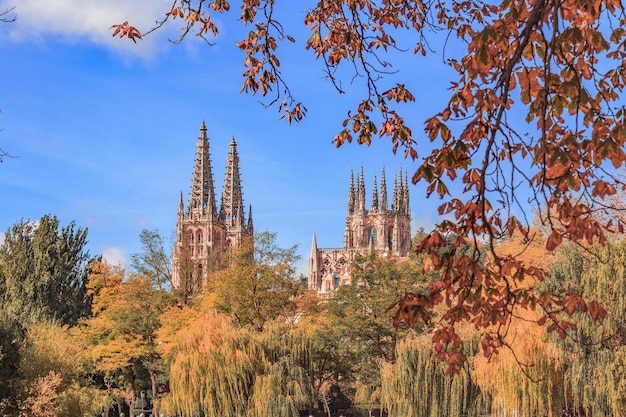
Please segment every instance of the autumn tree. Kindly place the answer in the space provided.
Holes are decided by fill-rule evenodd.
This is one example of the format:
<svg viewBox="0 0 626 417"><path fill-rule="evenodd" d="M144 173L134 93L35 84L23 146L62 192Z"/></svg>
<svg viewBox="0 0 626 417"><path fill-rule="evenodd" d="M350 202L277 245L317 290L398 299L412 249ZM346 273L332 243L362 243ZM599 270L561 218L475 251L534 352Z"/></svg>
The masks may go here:
<svg viewBox="0 0 626 417"><path fill-rule="evenodd" d="M208 417L231 415L292 417L298 415L298 410L307 408L312 403L312 385L310 369L311 351L308 337L295 326L277 322L269 323L261 333L252 328L235 326L226 315L206 311L178 332L173 346L170 383L172 391L163 399L163 409L167 412L178 415L202 415Z"/></svg>
<svg viewBox="0 0 626 417"><path fill-rule="evenodd" d="M442 358L453 364L461 360L456 324L467 320L483 330L482 347L487 356L501 348L503 335L516 306L552 311L564 301L552 294L539 294L531 288L519 295L517 283L529 276L541 281L544 271L514 258L501 258L495 250L497 240L511 233L529 234L529 209L539 210L547 232L546 249L553 250L563 241L604 243L607 231L622 231L624 225L603 199L625 189L612 170L626 162L626 109L624 105L626 42L626 17L620 0L517 0L494 3L454 0L442 2L420 1L320 0L302 13L302 20L309 32L304 46L321 63L328 79L341 93L345 92L343 78L362 86L349 91L360 96L333 142L338 146L354 141L368 146L376 136L390 141L392 152L400 152L417 163L412 181L425 183L428 195L439 196L442 219L420 248L428 252L434 268L440 272L440 280L432 285L430 296L423 299L408 293L399 306L409 324L433 319L428 312L433 305L445 303L448 312L437 317L439 325L432 336ZM238 3L240 22L250 30L236 45L244 54L242 91L266 97L289 122L302 119L307 111L291 92L286 74L281 71L281 42L295 42L294 35L287 33L278 16L296 6L292 1L244 0ZM137 40L168 22L180 22L182 30L179 41L192 34L209 40L219 32L215 15L229 11L232 5L226 0L212 1L174 0L154 28L137 29L127 22L113 26L113 35ZM442 52L441 64L453 71L448 102L437 114L410 118L418 89L412 74L393 71L407 54L426 56ZM458 236L450 252L443 257L437 254L448 233ZM491 255L487 263L476 262L482 242ZM568 327L562 317L550 316L550 329ZM469 244L476 250L457 256L456 250ZM597 212L602 212L611 220L598 222ZM415 124L425 129L417 135ZM500 326L490 327L494 319Z"/></svg>
<svg viewBox="0 0 626 417"><path fill-rule="evenodd" d="M92 361L96 370L108 376L115 378L117 386L121 388L118 392L127 402L130 408L134 407L138 394L144 387L138 379L143 372L148 375L147 385L154 400L158 393L159 374L162 370L160 358L156 347L156 333L160 326L160 315L168 300L165 294L153 287L150 277L132 274L126 276L125 271L102 262L98 262L91 266L88 288L93 297L92 316L83 322L80 328L80 333L87 347L86 358Z"/></svg>
<svg viewBox="0 0 626 417"><path fill-rule="evenodd" d="M107 407L110 400L106 392L91 384L87 368L82 360L84 347L71 329L51 321L44 321L30 324L22 347L19 374L22 387L26 392L20 403L20 415L35 417L67 417L79 415L95 414Z"/></svg>
<svg viewBox="0 0 626 417"><path fill-rule="evenodd" d="M208 286L209 290L215 294L216 309L230 316L241 326L250 326L261 331L265 323L280 317L284 320L294 320L296 316L297 299L304 294L304 289L297 277L295 263L297 259L295 246L287 249L281 248L276 244L276 234L267 232L263 232L256 235L254 239L245 239L239 247L231 249L223 263L224 269L211 275Z"/></svg>
<svg viewBox="0 0 626 417"><path fill-rule="evenodd" d="M5 311L24 323L29 320L39 318L49 318L56 319L65 324L74 324L81 317L89 313L89 299L86 288L87 278L87 263L89 255L85 248L87 241L87 230L76 226L74 222L64 227L60 227L60 220L55 216L45 215L38 222L23 220L12 226L6 233L5 239L0 248L0 295Z"/></svg>

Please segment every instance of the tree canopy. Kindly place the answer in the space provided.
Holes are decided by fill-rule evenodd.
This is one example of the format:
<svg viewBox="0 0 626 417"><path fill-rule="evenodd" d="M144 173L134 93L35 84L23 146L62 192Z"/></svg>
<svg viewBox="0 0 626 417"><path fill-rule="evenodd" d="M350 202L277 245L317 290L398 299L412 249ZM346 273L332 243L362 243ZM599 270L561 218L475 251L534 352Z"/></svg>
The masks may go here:
<svg viewBox="0 0 626 417"><path fill-rule="evenodd" d="M158 230L154 230L142 229L139 236L141 244L141 252L131 255L131 265L136 272L141 275L148 276L159 289L170 288L172 287L171 255L170 257L171 249L168 253L164 245L164 239Z"/></svg>
<svg viewBox="0 0 626 417"><path fill-rule="evenodd" d="M34 318L46 318L57 319L66 324L73 324L81 317L89 313L89 305L86 286L87 280L87 263L89 255L85 248L87 241L87 230L76 226L74 222L64 227L60 227L60 220L55 216L46 215L36 222L24 220L14 225L7 231L5 239L0 248L0 298L6 311L14 317L23 322Z"/></svg>
<svg viewBox="0 0 626 417"><path fill-rule="evenodd" d="M215 306L217 310L232 317L234 322L242 326L250 326L261 331L265 323L278 318L288 321L293 321L296 315L305 313L297 310L299 297L304 291L297 279L295 263L298 259L295 246L287 249L277 247L275 234L267 232L260 232L253 239L245 239L239 247L230 249L223 260L223 269L209 275L208 290L215 294Z"/></svg>
<svg viewBox="0 0 626 417"><path fill-rule="evenodd" d="M412 181L427 184L427 194L440 197L439 213L444 217L419 248L428 254L428 265L441 273L428 296L406 295L398 305L408 323L431 320L430 307L444 303L449 311L439 317L434 340L439 349L456 351L460 342L454 324L468 320L483 330L483 350L488 356L502 347L504 331L516 306L541 309L549 317L550 329L565 329L569 323L549 313L565 302L552 294L538 292L520 282L527 278L543 280L544 269L532 266L514 256L500 256L495 249L498 239L519 232L527 242L533 241L529 213L537 209L545 229L547 250L554 250L562 241L605 243L607 233L624 230L624 224L606 199L625 189L613 170L626 162L626 112L624 94L626 79L626 17L621 0L508 0L493 2L458 0L437 1L424 0L318 0L301 13L306 40L302 44L323 66L327 79L343 94L343 78L365 87L356 90L358 106L347 111L347 115L333 142L338 146L351 142L369 145L376 136L390 141L391 149L416 162ZM240 24L250 27L246 37L235 44L244 54L242 92L264 96L288 122L301 120L306 114L306 106L295 99L281 66L283 42L297 42L280 20L281 12L303 6L287 0L243 0L237 2ZM136 28L127 22L112 26L113 35L137 40L168 22L179 22L182 30L178 42L193 34L212 42L219 29L216 16L232 9L228 0L210 1L174 0L153 28ZM424 56L442 52L442 64L457 74L450 80L447 104L433 114L416 116L410 113L417 94L407 81L412 75L399 73L393 68L408 55ZM442 257L439 252L449 233L458 237ZM478 262L481 244L490 255L485 262ZM592 309L593 319L604 315L600 309ZM470 244L474 251L456 252ZM452 363L457 357L450 351L447 357Z"/></svg>

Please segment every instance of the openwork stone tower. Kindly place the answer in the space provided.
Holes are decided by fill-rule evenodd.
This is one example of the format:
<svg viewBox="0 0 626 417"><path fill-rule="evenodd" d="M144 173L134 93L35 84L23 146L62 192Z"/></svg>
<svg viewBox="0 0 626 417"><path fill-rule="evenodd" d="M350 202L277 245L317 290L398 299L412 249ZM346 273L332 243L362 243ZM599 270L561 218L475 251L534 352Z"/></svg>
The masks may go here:
<svg viewBox="0 0 626 417"><path fill-rule="evenodd" d="M252 210L250 205L247 222L244 215L243 196L240 178L239 161L235 139L231 140L228 156L220 210L217 210L207 130L203 120L200 129L188 206L185 209L181 190L176 227L176 234L173 257L173 283L175 287L191 283L197 287L207 280L207 264L210 254L223 252L229 248L239 246L244 238L253 234Z"/></svg>
<svg viewBox="0 0 626 417"><path fill-rule="evenodd" d="M309 260L309 271L308 282L309 288L315 290L320 294L332 293L339 285L351 283L350 265L357 254L376 250L384 256L391 254L397 257L406 257L411 249L410 212L408 176L401 171L394 179L391 206L389 206L384 166L383 166L380 184L380 195L376 176L374 182L370 209L366 209L366 194L363 167L356 181L352 171L351 175L348 196L348 206L343 248L318 248L315 233L313 235L311 252Z"/></svg>

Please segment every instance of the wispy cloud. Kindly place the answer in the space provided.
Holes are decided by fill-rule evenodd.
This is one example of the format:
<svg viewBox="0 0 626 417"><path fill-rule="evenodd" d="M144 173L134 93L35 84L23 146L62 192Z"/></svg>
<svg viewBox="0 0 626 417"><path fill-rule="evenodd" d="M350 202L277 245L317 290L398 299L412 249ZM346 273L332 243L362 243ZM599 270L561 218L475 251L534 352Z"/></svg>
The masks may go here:
<svg viewBox="0 0 626 417"><path fill-rule="evenodd" d="M126 267L127 263L127 256L125 248L109 246L111 247L106 247L102 248L101 252L103 259L107 261L109 264L117 266Z"/></svg>
<svg viewBox="0 0 626 417"><path fill-rule="evenodd" d="M111 26L126 21L143 30L149 29L157 19L162 18L167 6L163 1L93 0L21 0L15 3L11 0L0 0L0 11L15 6L14 12L18 19L13 23L3 26L2 30L14 41L40 41L51 36L64 41L74 43L88 42L127 54L148 57L155 53L158 45L164 42L158 42L157 36L151 36L135 44L127 39L112 38Z"/></svg>

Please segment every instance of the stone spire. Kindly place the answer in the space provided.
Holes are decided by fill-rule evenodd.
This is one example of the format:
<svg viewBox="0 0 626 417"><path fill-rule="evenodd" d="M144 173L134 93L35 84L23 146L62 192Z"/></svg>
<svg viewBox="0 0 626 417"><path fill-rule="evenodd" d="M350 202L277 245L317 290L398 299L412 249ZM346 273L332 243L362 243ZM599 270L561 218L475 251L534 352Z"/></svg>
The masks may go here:
<svg viewBox="0 0 626 417"><path fill-rule="evenodd" d="M397 212L398 210L398 195L399 191L398 190L398 186L397 175L394 175L393 189L392 196L392 200L391 211L393 212Z"/></svg>
<svg viewBox="0 0 626 417"><path fill-rule="evenodd" d="M357 197L358 205L357 210L361 211L365 211L365 185L363 167L361 166L360 176L359 176L357 193Z"/></svg>
<svg viewBox="0 0 626 417"><path fill-rule="evenodd" d="M317 290L320 285L318 273L318 251L316 239L316 234L314 230L312 238L311 249L309 260L309 270L308 285L310 289Z"/></svg>
<svg viewBox="0 0 626 417"><path fill-rule="evenodd" d="M387 189L385 175L385 169L383 165L382 170L382 172L380 190L380 211L384 213L387 212L388 208L387 193Z"/></svg>
<svg viewBox="0 0 626 417"><path fill-rule="evenodd" d="M230 144L230 150L227 157L227 164L221 203L220 216L220 220L224 221L228 225L239 225L244 226L243 205L243 200L240 180L239 161L235 139L233 137Z"/></svg>
<svg viewBox="0 0 626 417"><path fill-rule="evenodd" d="M203 119L200 129L200 135L198 139L195 166L192 180L189 204L188 209L190 214L199 212L212 216L216 214L216 205L209 149L209 143L207 135L207 130Z"/></svg>
<svg viewBox="0 0 626 417"><path fill-rule="evenodd" d="M403 194L403 198L404 214L410 215L410 208L409 187L408 178L408 174L405 170L405 176Z"/></svg>
<svg viewBox="0 0 626 417"><path fill-rule="evenodd" d="M354 174L353 170L351 170L350 181L348 197L348 215L349 215L355 211L355 191Z"/></svg>
<svg viewBox="0 0 626 417"><path fill-rule="evenodd" d="M253 221L252 210L252 206L250 203L249 209L248 220L247 229L247 233L249 233L251 235L255 234L254 233Z"/></svg>
<svg viewBox="0 0 626 417"><path fill-rule="evenodd" d="M377 179L375 175L374 177L374 181L372 195L372 200L371 211L374 212L378 212L379 210L378 190L377 185Z"/></svg>
<svg viewBox="0 0 626 417"><path fill-rule="evenodd" d="M179 217L183 216L184 212L183 193L181 189L180 194L180 199L178 209L178 215Z"/></svg>

